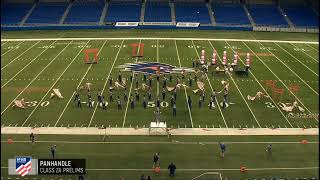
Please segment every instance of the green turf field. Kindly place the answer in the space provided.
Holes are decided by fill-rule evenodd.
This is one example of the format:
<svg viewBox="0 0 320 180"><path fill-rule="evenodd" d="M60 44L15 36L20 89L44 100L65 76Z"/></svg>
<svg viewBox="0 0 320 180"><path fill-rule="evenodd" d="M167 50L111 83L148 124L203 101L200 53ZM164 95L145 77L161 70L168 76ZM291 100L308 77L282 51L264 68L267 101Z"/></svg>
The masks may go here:
<svg viewBox="0 0 320 180"><path fill-rule="evenodd" d="M50 158L49 147L56 143L57 147L57 158L86 158L86 165L88 170L86 178L90 180L99 179L119 179L123 177L126 179L138 179L141 174L151 175L153 179L157 179L151 170L152 166L152 157L155 152L160 152L160 165L163 170L160 176L161 180L171 179L188 180L205 172L218 172L222 174L223 179L261 179L286 178L291 179L302 178L319 178L318 147L318 137L312 136L244 136L240 137L234 136L175 136L171 138L175 141L171 142L165 137L153 136L154 137L136 136L112 136L103 143L101 136L92 136L38 135L35 145L30 143L27 135L13 135L13 144L7 144L6 140L10 135L2 135L1 158L2 176L5 180L7 176L7 159L12 158L17 155L29 155L35 158ZM169 178L166 169L168 165L172 160L178 168L176 178ZM218 142L223 139L227 146L227 151L224 159L220 159ZM37 179L75 179L75 177L69 176L38 176ZM273 147L271 156L264 151L268 143L272 143ZM248 170L244 173L240 173L240 165L246 166ZM304 139L308 140L309 144L301 144L300 141ZM209 180L210 176L202 178ZM11 176L14 180L16 176Z"/></svg>
<svg viewBox="0 0 320 180"><path fill-rule="evenodd" d="M197 87L194 81L191 87L178 89L177 100L177 116L173 118L170 103L171 94L167 93L160 109L168 127L175 128L318 128L319 99L319 47L317 34L220 31L110 30L77 30L73 31L23 31L1 32L1 127L102 127L124 127L147 128L155 117L154 112L155 96L162 96L163 75L158 84L154 76L152 84L152 99L145 110L142 106L142 96L147 93L140 90L140 99L137 103L135 109L131 109L129 103L123 100L124 93L134 94L135 83L138 79L140 87L143 80L143 74L135 73L130 83L131 72L122 72L122 76L127 78L126 90L113 91L114 102L109 102L109 78L117 79L121 65L126 63L145 62L157 62L179 67L192 68L192 60L200 58L201 50L205 49L207 58L211 60L213 47L218 51L218 63L221 64L223 51L227 50L228 62L231 63L235 50L240 54L239 68L244 70L245 54L251 52L252 62L249 76L238 76L233 73L222 75L215 74L214 68L210 68L207 74L201 72L197 74L198 79L203 79L206 95L204 107L198 108L199 95L193 92ZM171 179L188 180L206 172L217 172L225 179L232 179L313 178L319 179L318 146L318 136L181 136L173 137L174 143L168 141L167 137L157 136L112 136L109 141L121 143L102 143L102 137L94 136L38 135L36 145L29 144L27 135L1 135L1 141L1 175L2 179L18 178L14 176L7 177L7 159L19 155L30 155L34 158L50 158L49 147L54 144L58 145L57 158L86 158L88 171L86 177L91 180L110 179L138 179L141 174L150 175L156 179L151 170L152 157L155 152L161 152L161 173L159 179L164 180ZM83 104L81 109L77 107L74 98L74 90L87 82L92 83L92 99L97 102L97 92L102 92L109 104L106 111L95 104L92 109ZM218 91L223 89L222 80L229 82L229 106L224 110L217 104L223 101L222 93L217 96L216 108L208 109L209 98L214 88ZM85 64L83 50L89 48L99 48L99 64ZM305 112L293 111L293 116L281 109L279 103L292 103L295 99ZM132 58L132 43L144 43L144 56L140 58ZM172 160L176 163L178 169L176 178L168 178L166 168ZM285 93L281 96L273 94L265 80L273 80L277 88L282 88ZM254 96L258 90L268 94L273 98L263 98L258 101L248 101L247 95ZM219 158L218 141L226 142L228 150L224 161ZM28 107L24 109L12 108L13 101L23 98L28 102ZM77 179L71 176L40 176L36 179ZM174 87L177 77L188 85L189 73L183 81L180 74L173 74L173 81L167 84ZM49 98L53 88L59 88L64 98ZM274 147L272 156L267 156L265 148L271 141ZM80 97L83 102L88 102L87 91L80 91ZM187 96L191 96L193 103L192 109L187 106ZM117 95L121 100L123 109L117 110ZM246 173L240 173L241 163L249 169ZM13 137L14 143L9 145L5 142L9 136ZM292 41L303 41L299 43L275 42L279 40ZM54 38L50 40L33 40L36 38ZM309 144L300 144L303 139L309 140ZM298 92L291 89L292 85L298 86ZM16 41L7 41L11 39L21 39ZM202 180L211 178L207 175ZM261 42L256 40L270 40Z"/></svg>
<svg viewBox="0 0 320 180"><path fill-rule="evenodd" d="M92 83L92 92L93 100L97 101L97 94L100 90L108 102L109 98L109 87L108 78L116 79L120 70L118 66L126 63L143 62L157 62L169 64L178 67L185 67L192 68L192 59L199 59L201 50L206 50L207 59L211 60L212 48L216 49L218 53L218 63L222 63L222 50L226 50L230 64L235 50L240 54L239 67L244 69L245 53L252 53L252 61L250 75L246 77L240 77L233 74L217 75L213 72L214 68L209 68L207 75L203 73L197 73L198 78L204 78L206 97L203 109L198 107L199 94L195 94L191 91L197 88L195 82L185 92L183 88L178 92L177 107L177 117L173 117L169 104L171 96L168 92L161 109L168 126L173 128L184 127L226 127L231 128L250 127L289 127L314 128L318 127L318 82L319 66L318 53L318 44L296 43L255 42L212 40L172 40L152 39L144 40L140 39L132 40L124 38L115 40L66 40L2 41L1 70L1 108L2 126L29 126L36 127L47 126L94 127L103 125L113 127L148 127L150 122L154 117L154 111L153 104L157 95L161 96L162 88L162 75L158 84L153 77L152 98L146 110L142 106L142 101L137 102L136 107L133 111L128 103L123 101L124 90L113 91L115 101L118 95L122 102L122 110L117 110L116 101L109 103L107 111L95 105L92 109L85 107L78 109L73 99L74 89L87 82ZM229 101L234 103L225 109L217 108L211 110L207 107L210 96L213 90L219 91L223 88L221 80L227 80L230 84ZM295 99L309 117L291 117L278 106L279 102L292 103ZM84 64L84 55L82 51L87 48L99 48L99 63L94 65ZM133 58L131 53L132 49L131 43L145 43L144 56L140 58ZM282 88L284 92L283 96L273 95L265 82L267 80L275 80L277 88ZM247 100L247 95L254 96L257 91L267 92L272 98L251 102ZM23 110L11 107L13 100L22 98L29 102L29 108ZM127 94L134 94L135 84L129 81L130 72L122 72L123 76L127 79ZM65 99L50 99L51 88L59 88ZM83 91L79 95L83 102L88 102L87 93ZM141 87L142 75L136 72L133 81L138 80ZM193 106L190 110L186 104L188 95L193 101ZM167 85L174 86L177 75L181 80L181 74L173 74L173 81ZM290 90L290 85L299 85L299 91ZM218 94L216 103L222 103L222 94ZM80 32L74 31L78 36L89 37L92 32L87 36ZM1 36L12 38L12 32ZM229 39L236 35L226 33ZM187 84L188 73L183 81ZM142 91L140 97L147 93ZM64 32L70 36L72 32ZM21 37L21 31L16 36ZM222 32L218 32L220 38ZM26 35L30 34L27 30Z"/></svg>

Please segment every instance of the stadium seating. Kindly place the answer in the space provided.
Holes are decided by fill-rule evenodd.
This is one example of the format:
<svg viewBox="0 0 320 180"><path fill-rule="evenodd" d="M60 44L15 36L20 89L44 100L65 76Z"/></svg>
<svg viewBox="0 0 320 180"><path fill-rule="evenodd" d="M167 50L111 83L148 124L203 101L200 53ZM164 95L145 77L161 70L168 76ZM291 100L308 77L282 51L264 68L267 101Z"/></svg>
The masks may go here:
<svg viewBox="0 0 320 180"><path fill-rule="evenodd" d="M74 2L64 22L65 23L74 23L95 22L99 22L102 12L102 11L104 7L104 3L99 1L86 1L82 2Z"/></svg>
<svg viewBox="0 0 320 180"><path fill-rule="evenodd" d="M212 10L213 10L216 23L231 24L250 24L250 22L241 4L213 4L212 6Z"/></svg>
<svg viewBox="0 0 320 180"><path fill-rule="evenodd" d="M111 2L108 7L107 16L106 14L105 22L139 22L140 20L141 7L141 3L139 2L118 2L114 1L116 2Z"/></svg>
<svg viewBox="0 0 320 180"><path fill-rule="evenodd" d="M202 24L211 24L211 20L208 12L208 8L207 8L205 3L177 3L175 4L176 20L178 22L198 22Z"/></svg>
<svg viewBox="0 0 320 180"><path fill-rule="evenodd" d="M149 3L147 2L146 4L144 21L147 22L171 22L171 9L168 3L169 2L163 3Z"/></svg>
<svg viewBox="0 0 320 180"><path fill-rule="evenodd" d="M27 20L26 23L50 23L55 24L59 23L60 20L63 14L66 9L67 5L66 3L39 3L35 8L32 13Z"/></svg>
<svg viewBox="0 0 320 180"><path fill-rule="evenodd" d="M1 5L1 24L16 24L20 23L31 8L32 6L32 4L18 4L14 3L16 4L5 4Z"/></svg>
<svg viewBox="0 0 320 180"><path fill-rule="evenodd" d="M248 10L252 17L256 25L267 26L278 26L287 27L288 25L286 21L280 12L277 6L273 5L260 5L254 4L256 5L249 5L247 6Z"/></svg>
<svg viewBox="0 0 320 180"><path fill-rule="evenodd" d="M283 10L295 26L314 26L318 27L319 23L319 19L318 16L314 13L312 9L305 7L282 7Z"/></svg>

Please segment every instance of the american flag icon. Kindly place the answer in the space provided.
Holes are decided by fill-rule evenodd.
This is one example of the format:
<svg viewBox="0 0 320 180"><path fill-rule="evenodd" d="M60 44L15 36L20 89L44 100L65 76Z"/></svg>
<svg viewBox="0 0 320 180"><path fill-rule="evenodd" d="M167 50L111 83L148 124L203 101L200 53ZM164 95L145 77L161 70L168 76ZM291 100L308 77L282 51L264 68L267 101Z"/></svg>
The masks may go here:
<svg viewBox="0 0 320 180"><path fill-rule="evenodd" d="M29 157L16 157L16 171L19 175L24 176L28 174L32 169L32 163L31 159L33 158Z"/></svg>

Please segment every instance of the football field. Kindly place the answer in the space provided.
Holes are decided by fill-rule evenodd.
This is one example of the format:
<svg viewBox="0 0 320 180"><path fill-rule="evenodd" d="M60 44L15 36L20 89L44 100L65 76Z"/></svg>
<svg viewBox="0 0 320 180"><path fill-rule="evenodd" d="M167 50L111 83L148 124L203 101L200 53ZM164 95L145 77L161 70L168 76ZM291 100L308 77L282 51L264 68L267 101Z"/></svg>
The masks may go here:
<svg viewBox="0 0 320 180"><path fill-rule="evenodd" d="M267 128L318 128L319 67L318 48L318 42L280 42L275 40L263 41L255 40L251 41L232 39L162 38L105 38L35 39L18 40L2 39L1 70L1 126L50 127L99 127L103 125L109 127L148 127L154 116L156 97L160 96L161 102L160 109L168 127L177 128ZM173 80L166 85L174 87L177 78L189 86L189 77L193 79L192 86L185 88L180 88L177 93L177 116L173 117L170 105L171 93L166 90L166 98L162 101L163 74L158 83L154 75L151 89L152 97L145 110L142 105L142 97L148 92L139 90L140 100L136 102L136 107L132 110L129 102L124 101L124 93L135 95L136 80L141 88L144 79L142 73L121 72L122 77L126 78L126 90L121 88L112 91L114 102L109 102L109 79L116 81L120 70L119 66L129 63L147 63L156 62L182 68L192 68L192 60L200 58L201 50L206 50L206 60L211 62L213 48L217 50L218 56L217 62L221 64L223 50L227 51L228 63L232 63L234 52L238 51L239 57L238 68L243 70L247 52L251 54L251 67L249 76L238 76L233 73L219 74L214 72L215 68L209 67L208 73L186 73L185 78L179 73L172 73ZM216 108L208 109L210 96L214 90L219 91L223 89L222 81L229 81L228 107L224 109L218 106L223 100L223 93L217 94ZM92 83L91 92L94 103L93 109L87 106L88 99L86 91L79 91L80 97L83 104L82 108L77 108L77 104L74 100L74 91L86 83ZM98 49L99 64L84 64L84 49ZM203 81L205 90L205 100L202 108L198 108L199 92L196 94L192 91L198 88L194 80L194 76ZM295 100L304 112L295 110L290 114L282 110L279 103L293 103ZM144 43L143 57L138 58L132 57L132 43ZM107 111L96 105L98 92L102 93L108 103ZM271 97L253 101L247 99L247 95L254 96L259 90ZM28 107L24 109L12 108L13 102L22 98L26 101ZM283 90L282 94L274 93L266 82L271 79L277 88ZM64 99L50 98L53 88L58 88ZM122 105L122 110L117 110L117 99L118 95ZM189 108L186 101L189 95L194 105ZM133 76L132 83L129 76Z"/></svg>
<svg viewBox="0 0 320 180"><path fill-rule="evenodd" d="M263 32L218 31L118 30L71 30L69 31L14 31L1 33L1 124L3 132L1 138L1 179L23 179L16 176L8 176L8 159L16 156L27 155L37 158L50 158L49 150L52 145L57 144L57 158L86 158L86 179L93 180L108 179L139 179L142 174L151 175L153 179L169 180L167 167L172 160L177 166L177 176L170 179L189 180L203 174L198 180L227 179L304 179L319 179L319 162L318 135L309 135L319 131L319 53L318 34ZM235 52L239 55L237 70L245 70L247 52L250 53L250 67L248 76L235 74L235 72L218 73L216 67L209 66L207 74L200 68L193 68L193 60L199 60L204 49L206 62L211 62L213 49L217 50L217 62L222 70L223 51L227 51L227 63L232 63ZM143 133L133 137L132 132L147 132L151 122L155 120L157 97L160 98L161 119L165 121L169 132L173 132L172 139L162 136L147 136ZM161 172L159 176L152 172L152 157L155 152L161 152ZM86 49L96 49L98 54L98 64L85 64L85 53ZM77 179L72 176L27 176L34 180L60 180ZM173 116L171 101L172 94L169 90L177 85L177 115ZM225 142L227 146L226 159L220 159L218 142ZM222 108L224 87L222 82L229 82L227 106ZM205 95L200 108L199 104L200 92L195 77L203 83ZM93 107L88 106L89 99L87 90L83 89L86 83L91 83L91 92ZM136 49L137 53L143 53L143 57L132 57L133 45L139 43L145 45ZM147 99L149 91L143 89L145 84L150 87L151 100L147 101L147 107L143 108L143 96ZM100 92L108 104L105 110L97 103ZM215 108L209 108L210 96L216 91ZM36 144L30 144L28 134L32 131L36 133ZM131 107L130 101L123 100L125 94L135 100L135 108ZM271 143L273 147L272 155L265 153L265 147ZM261 99L249 100L248 96L254 97L258 92L264 93ZM290 112L283 110L292 105L296 101L298 106ZM145 82L143 72L152 72L150 85L149 77ZM63 98L51 97L55 93L52 89L58 89ZM76 88L80 98L81 109L75 98ZM116 84L119 74L124 78L120 86ZM24 108L16 107L22 99L26 103ZM203 135L214 134L214 136L194 136L193 131ZM242 165L248 167L245 173L239 172ZM159 75L159 82L156 77L158 71L167 73ZM188 97L192 100L192 106L188 106ZM14 139L12 144L7 143L8 138ZM121 103L121 110L117 106L118 98ZM167 88L162 89L166 77ZM139 101L135 98L139 91ZM279 136L284 132L288 136ZM109 100L112 92L113 101Z"/></svg>

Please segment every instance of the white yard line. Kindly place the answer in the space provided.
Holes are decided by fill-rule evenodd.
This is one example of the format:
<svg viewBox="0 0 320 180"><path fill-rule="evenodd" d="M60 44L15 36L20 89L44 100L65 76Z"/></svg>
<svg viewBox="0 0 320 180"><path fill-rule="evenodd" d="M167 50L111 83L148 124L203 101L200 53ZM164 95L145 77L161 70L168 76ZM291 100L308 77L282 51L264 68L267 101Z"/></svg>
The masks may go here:
<svg viewBox="0 0 320 180"><path fill-rule="evenodd" d="M220 105L217 99L218 98L215 98L217 105L218 108L222 118L224 122L227 129L227 135L228 133L228 127L224 116L220 107ZM206 73L206 77L209 84L210 88L213 94L213 88L210 81L209 77L208 77ZM194 49L197 54L198 58L200 59L200 57L196 49L195 50L195 45L193 41L192 41Z"/></svg>
<svg viewBox="0 0 320 180"><path fill-rule="evenodd" d="M1 57L13 50L15 49L13 48L11 49L10 49L2 54L1 53ZM13 46L18 46L24 42L26 41L23 41L21 42L16 45ZM4 42L4 44L5 44L5 43ZM2 45L1 44L1 46L2 46Z"/></svg>
<svg viewBox="0 0 320 180"><path fill-rule="evenodd" d="M279 80L279 83L280 81L282 85L283 84L283 85L296 99L310 114L311 112L301 101L287 86L287 85L283 83L284 82L268 67L270 66L267 66L255 52L248 46L247 45L246 43L242 42L256 57L260 60L260 62L264 64L266 68L270 70L269 71ZM314 118L317 122L319 120L315 118Z"/></svg>
<svg viewBox="0 0 320 180"><path fill-rule="evenodd" d="M63 48L65 49L63 49L53 58L49 64L48 64L35 76L23 90L11 101L8 105L1 113L2 116L4 112L10 107L11 107L11 104L26 90L38 77L42 72L46 70L46 68L50 66L55 60L69 45L68 43L68 45ZM72 42L71 40L70 43Z"/></svg>
<svg viewBox="0 0 320 180"><path fill-rule="evenodd" d="M243 100L247 106L253 117L260 128L261 128L260 124L257 119L255 115L249 105L246 101L246 100L243 95L238 86L229 72L227 72L227 73L233 82L235 86L240 94ZM199 54L195 48L195 45L193 41L192 42L195 50L196 50L199 60L200 58ZM217 54L217 55L221 63L222 63L222 61L218 53ZM209 78L207 78L210 84L212 83L210 82Z"/></svg>
<svg viewBox="0 0 320 180"><path fill-rule="evenodd" d="M37 140L34 142L39 143L47 143L68 144L172 144L193 145L201 145L199 144L218 145L220 141L190 141L192 142L180 141L173 142L167 141L114 141L110 142L106 141L51 141L45 140L37 141ZM222 141L226 144L301 144L301 141L296 140L298 141L226 141ZM30 141L28 141L14 140L14 143L30 143ZM308 144L317 144L320 142L314 141L308 141ZM1 141L1 143L7 143L7 141Z"/></svg>
<svg viewBox="0 0 320 180"><path fill-rule="evenodd" d="M191 123L191 127L193 128L194 127L193 122L193 121L190 108L188 102L187 92L185 86L184 88L186 100L188 106L188 110ZM176 42L176 40L173 42L175 42L175 46L176 50L179 63L180 69L182 67L181 64L179 53Z"/></svg>
<svg viewBox="0 0 320 180"><path fill-rule="evenodd" d="M61 113L58 118L55 124L54 125L55 128L56 126L60 120L68 106L75 94L75 92L74 92L69 99L66 105ZM91 68L93 64L89 64L91 65L87 68L87 70L80 81L77 87L75 88L78 89L81 85L81 84L89 71ZM106 40L105 40L105 41L97 54L98 56L106 43L108 41Z"/></svg>
<svg viewBox="0 0 320 180"><path fill-rule="evenodd" d="M276 43L273 44L275 44L288 54L295 59L302 65L306 68L311 72L317 76L318 78L319 76L319 75L303 63L297 58L290 53L285 49ZM290 71L294 72L293 71L286 65L287 68L291 70Z"/></svg>
<svg viewBox="0 0 320 180"><path fill-rule="evenodd" d="M130 96L127 101L125 113L124 115L122 127L124 127L126 120L126 119L128 108L130 101ZM135 76L134 70L133 72L132 70L132 80L129 91L128 96L132 95L131 94L133 84ZM140 52L140 47L139 45L137 52L138 56ZM137 63L138 59L138 57L136 57L135 63ZM141 38L139 43L141 43L142 39L141 41Z"/></svg>
<svg viewBox="0 0 320 180"><path fill-rule="evenodd" d="M247 106L252 115L260 128L261 128L260 124L252 111L250 107L247 103L245 99L242 94L237 85L232 77L228 71L229 78L230 77L234 84L241 96L243 100ZM196 52L199 59L200 59L200 57L198 51L196 50L194 42L192 40L193 46ZM210 87L212 86L209 78L208 77L207 75L207 79L210 85ZM219 55L217 54L220 61L221 63L222 61ZM220 106L220 104L217 105ZM213 93L213 90L212 91Z"/></svg>
<svg viewBox="0 0 320 180"><path fill-rule="evenodd" d="M307 47L308 46L317 52L319 52L319 50L310 45L306 43Z"/></svg>
<svg viewBox="0 0 320 180"><path fill-rule="evenodd" d="M1 68L1 71L7 67L9 65L19 58L21 56L31 49L36 45L41 42L39 41L33 44L33 45L23 52L19 54L19 55L4 66Z"/></svg>
<svg viewBox="0 0 320 180"><path fill-rule="evenodd" d="M1 89L4 87L10 82L18 75L26 68L32 63L40 56L46 51L50 48L47 48L40 53L34 58L26 65L24 65L24 67L13 76L5 83L1 86ZM49 46L53 45L56 41L54 41L54 42L49 45Z"/></svg>
<svg viewBox="0 0 320 180"><path fill-rule="evenodd" d="M311 56L307 53L305 51L301 51L306 55L310 57L310 58L314 60L314 62L319 63L319 60L318 60ZM299 48L297 46L292 43L289 43L296 48ZM279 46L281 45L276 44ZM291 53L290 55L292 56ZM296 59L294 56L293 57Z"/></svg>
<svg viewBox="0 0 320 180"><path fill-rule="evenodd" d="M9 42L10 41L7 41L3 43L0 45L2 46L6 45L5 44Z"/></svg>
<svg viewBox="0 0 320 180"><path fill-rule="evenodd" d="M90 38L55 38L29 39L28 38L24 39L1 39L1 42L10 41L35 41L39 40L43 41L50 40L199 40L204 41L208 40L215 41L234 41L243 42L241 41L250 42L270 42L289 43L293 43L312 44L319 44L319 42L313 41L287 41L271 40L267 40L247 39L226 39L206 38L167 38L151 37L145 38L141 37L137 38L135 37L115 38L96 38L92 37Z"/></svg>
<svg viewBox="0 0 320 180"><path fill-rule="evenodd" d="M159 40L157 40L157 62L159 62L159 50L158 46L159 44ZM157 96L159 96L159 81L157 81Z"/></svg>
<svg viewBox="0 0 320 180"><path fill-rule="evenodd" d="M64 70L56 80L46 93L39 102L34 108L32 111L25 120L21 126L25 126L24 125L29 119L37 109L41 103L45 98L51 90L58 82L63 75L69 68L77 58L83 50L85 47L90 41L88 41L86 45L81 48L81 49L73 59Z"/></svg>
<svg viewBox="0 0 320 180"><path fill-rule="evenodd" d="M254 78L255 80L260 86L263 90L270 98L270 99L279 111L281 114L292 128L293 128L292 124L290 122L280 109L275 102L271 97L266 90L261 84L254 74L253 73L251 70L250 73ZM245 64L241 59L239 55L239 59L242 64L245 65ZM231 47L233 46L229 46L231 45L226 41L226 42L230 48ZM209 40L209 42L211 45L213 49L213 46ZM234 52L235 52L233 48L230 49Z"/></svg>
<svg viewBox="0 0 320 180"><path fill-rule="evenodd" d="M118 51L112 65L108 75L104 84L103 88L101 92L102 95L104 91L108 82L110 76L113 68L120 52L122 48L124 40L122 40L120 47L118 50ZM88 126L89 128L94 117L96 111L99 105L99 104L98 102L95 106L95 108L89 122Z"/></svg>
<svg viewBox="0 0 320 180"><path fill-rule="evenodd" d="M283 63L281 59L274 54L269 50L268 49L266 50L270 53L276 58L285 66L286 66L289 71L290 69L290 73L291 72L297 77L308 87L309 87L309 89L313 91L315 94L319 96L318 92L315 90L308 84L298 75L289 67L284 63ZM260 44L264 47L264 46L261 42ZM280 45L279 47L281 48ZM316 75L318 76L317 73Z"/></svg>

